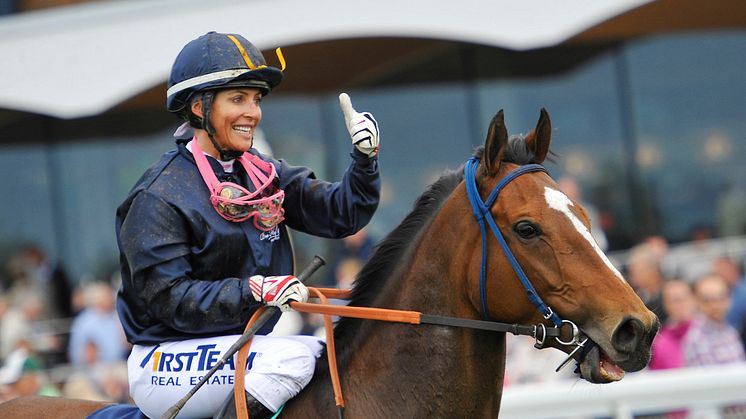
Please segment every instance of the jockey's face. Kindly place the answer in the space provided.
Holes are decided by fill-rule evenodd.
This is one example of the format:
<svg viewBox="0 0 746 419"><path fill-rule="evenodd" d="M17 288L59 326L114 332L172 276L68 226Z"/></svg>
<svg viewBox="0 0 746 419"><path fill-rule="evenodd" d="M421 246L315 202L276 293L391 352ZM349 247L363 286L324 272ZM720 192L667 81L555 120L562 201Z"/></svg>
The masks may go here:
<svg viewBox="0 0 746 419"><path fill-rule="evenodd" d="M210 114L210 121L215 130L215 139L223 149L243 152L249 150L253 144L253 135L262 118L262 113L260 105L262 95L259 89L253 88L232 88L218 91L215 95ZM205 142L201 141L200 146L207 152L217 158L218 154L209 140ZM193 111L197 116L202 116L201 101L193 103Z"/></svg>

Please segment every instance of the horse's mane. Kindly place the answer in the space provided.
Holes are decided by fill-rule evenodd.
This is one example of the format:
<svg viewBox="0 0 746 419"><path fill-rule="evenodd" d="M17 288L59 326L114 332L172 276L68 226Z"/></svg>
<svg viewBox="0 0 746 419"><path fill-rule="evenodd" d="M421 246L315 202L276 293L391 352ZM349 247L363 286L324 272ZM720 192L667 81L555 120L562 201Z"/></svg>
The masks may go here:
<svg viewBox="0 0 746 419"><path fill-rule="evenodd" d="M370 305L391 276L411 244L412 240L433 217L437 212L445 200L463 179L463 170L451 170L445 172L439 179L430 185L420 197L416 200L412 210L396 228L391 232L375 247L371 257L358 274L353 287L349 305L366 307ZM344 342L348 343L361 320L352 318L342 318L335 327L335 338L338 343L338 351L342 352L348 346Z"/></svg>
<svg viewBox="0 0 746 419"><path fill-rule="evenodd" d="M370 259L357 275L349 304L351 306L368 307L388 281L415 238L436 214L445 200L463 179L463 164L458 170L446 170L437 181L428 186L424 193L416 200L412 210L397 227L376 246ZM525 143L525 136L511 136L504 150L503 161L518 164L525 164L533 162L534 156ZM360 319L342 318L335 328L335 337L341 357L359 327ZM485 148L480 146L474 152L475 157L482 159Z"/></svg>

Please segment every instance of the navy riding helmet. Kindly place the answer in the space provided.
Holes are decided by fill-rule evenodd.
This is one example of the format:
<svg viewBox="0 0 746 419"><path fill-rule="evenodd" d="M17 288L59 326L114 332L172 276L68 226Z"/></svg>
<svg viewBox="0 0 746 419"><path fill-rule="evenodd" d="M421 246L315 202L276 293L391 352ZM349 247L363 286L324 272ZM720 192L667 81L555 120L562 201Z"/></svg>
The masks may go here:
<svg viewBox="0 0 746 419"><path fill-rule="evenodd" d="M252 87L260 89L265 96L283 80L284 61L280 51L278 53L283 69L268 67L261 52L251 43L240 35L210 32L190 42L184 47L175 59L168 82L167 99L167 109L174 113L181 113L189 104L191 99L196 92L231 87Z"/></svg>
<svg viewBox="0 0 746 419"><path fill-rule="evenodd" d="M264 97L282 81L285 62L279 47L277 53L282 69L267 66L262 53L252 44L241 35L210 32L188 43L175 59L168 82L167 99L167 109L189 122L192 127L205 129L222 160L230 160L241 155L241 151L223 149L214 138L215 130L211 125L209 117L216 90L232 87L245 87L258 88ZM191 112L190 102L197 92L202 94L204 117L198 117Z"/></svg>

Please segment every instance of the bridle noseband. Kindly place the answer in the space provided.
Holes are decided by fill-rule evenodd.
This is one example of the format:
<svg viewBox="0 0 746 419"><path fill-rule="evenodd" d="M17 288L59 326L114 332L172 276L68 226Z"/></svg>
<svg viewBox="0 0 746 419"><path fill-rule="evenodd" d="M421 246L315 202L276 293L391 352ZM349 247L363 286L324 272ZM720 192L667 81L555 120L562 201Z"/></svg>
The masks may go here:
<svg viewBox="0 0 746 419"><path fill-rule="evenodd" d="M568 346L577 346L569 355L567 360L561 364L558 370L568 363L572 357L588 340L580 341L581 337L579 329L573 322L561 319L542 299L514 256L493 217L490 210L500 193L507 184L524 174L535 172L547 172L543 165L537 164L528 164L517 167L504 176L493 189L485 201L481 199L476 181L476 171L479 164L479 158L473 157L467 161L464 169L465 181L467 193L475 217L479 225L482 239L482 260L480 270L479 289L482 314L486 320L492 321L487 303L486 275L487 253L487 233L486 224L488 224L501 246L504 253L527 293L528 298L541 314L545 320L550 320L558 330L564 324L569 324L572 328L572 337L567 341L560 340L559 333L554 336L558 343ZM540 333L536 333L536 347L543 347L544 339L539 337ZM547 336L546 329L542 336ZM545 328L544 324L538 327Z"/></svg>

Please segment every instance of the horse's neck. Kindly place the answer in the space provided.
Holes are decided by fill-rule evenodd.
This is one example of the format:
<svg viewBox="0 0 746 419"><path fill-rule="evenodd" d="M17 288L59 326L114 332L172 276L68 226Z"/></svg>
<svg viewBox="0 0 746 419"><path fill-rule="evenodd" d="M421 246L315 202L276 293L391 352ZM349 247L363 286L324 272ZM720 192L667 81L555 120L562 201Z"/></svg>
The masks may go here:
<svg viewBox="0 0 746 419"><path fill-rule="evenodd" d="M345 365L340 365L343 388L349 417L495 417L498 410L504 370L505 335L434 325L412 325L377 322L364 322L357 334L353 354ZM462 257L468 246L455 220L469 215L456 206L451 198L443 207L402 265L408 266L389 279L376 305L381 307L420 311L429 314L463 316L467 299L463 287L465 271L464 262L455 260ZM328 377L317 377L314 381L315 390L309 389L317 397L331 400ZM463 192L463 187L454 193Z"/></svg>

